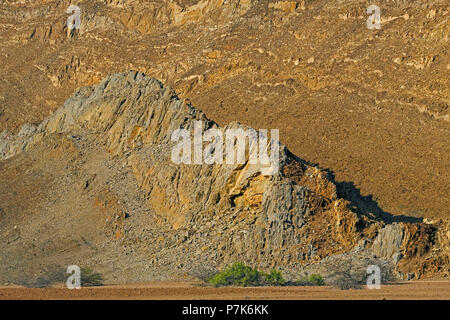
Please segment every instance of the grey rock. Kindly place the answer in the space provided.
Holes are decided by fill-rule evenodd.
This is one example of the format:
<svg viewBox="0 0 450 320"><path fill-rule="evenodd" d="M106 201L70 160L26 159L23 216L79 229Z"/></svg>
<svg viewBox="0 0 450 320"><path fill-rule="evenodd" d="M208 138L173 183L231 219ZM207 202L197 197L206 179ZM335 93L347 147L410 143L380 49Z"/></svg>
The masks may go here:
<svg viewBox="0 0 450 320"><path fill-rule="evenodd" d="M400 252L400 247L402 243L404 231L402 226L398 223L395 223L388 225L379 231L378 234L373 243L372 248L373 253L378 257L386 259L391 259L395 254L397 257Z"/></svg>

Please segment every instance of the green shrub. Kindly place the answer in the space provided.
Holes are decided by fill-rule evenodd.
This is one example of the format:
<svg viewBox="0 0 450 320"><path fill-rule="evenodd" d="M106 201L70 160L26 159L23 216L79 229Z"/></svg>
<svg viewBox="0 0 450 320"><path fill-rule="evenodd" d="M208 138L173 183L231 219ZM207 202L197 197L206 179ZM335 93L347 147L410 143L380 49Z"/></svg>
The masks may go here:
<svg viewBox="0 0 450 320"><path fill-rule="evenodd" d="M236 262L231 265L221 272L212 277L209 282L215 286L223 286L232 285L243 286L260 285L261 276L260 272L249 267L240 262Z"/></svg>
<svg viewBox="0 0 450 320"><path fill-rule="evenodd" d="M311 274L309 278L309 282L311 283L315 286L321 286L325 284L325 283L322 276L318 274Z"/></svg>
<svg viewBox="0 0 450 320"><path fill-rule="evenodd" d="M92 269L88 268L82 268L80 269L81 275L81 286L89 287L90 286L101 286L103 283L103 279L101 275L101 274L94 272Z"/></svg>
<svg viewBox="0 0 450 320"><path fill-rule="evenodd" d="M264 275L266 284L272 286L280 286L286 283L280 272L274 269L272 269L270 273Z"/></svg>
<svg viewBox="0 0 450 320"><path fill-rule="evenodd" d="M308 279L308 277L304 276L300 278L298 279L300 280L296 280L298 281L292 283L293 285L302 286L307 286L311 285Z"/></svg>
<svg viewBox="0 0 450 320"><path fill-rule="evenodd" d="M295 284L299 286L321 286L325 284L324 280L322 276L318 274L311 274L309 277L305 276L304 276L298 280Z"/></svg>
<svg viewBox="0 0 450 320"><path fill-rule="evenodd" d="M246 286L254 286L267 285L276 286L283 285L285 282L280 272L275 270L271 270L271 272L267 274L263 273L244 264L240 262L236 262L229 266L223 271L218 273L212 277L209 281L209 283L217 287L220 286L227 286L231 285L248 287Z"/></svg>

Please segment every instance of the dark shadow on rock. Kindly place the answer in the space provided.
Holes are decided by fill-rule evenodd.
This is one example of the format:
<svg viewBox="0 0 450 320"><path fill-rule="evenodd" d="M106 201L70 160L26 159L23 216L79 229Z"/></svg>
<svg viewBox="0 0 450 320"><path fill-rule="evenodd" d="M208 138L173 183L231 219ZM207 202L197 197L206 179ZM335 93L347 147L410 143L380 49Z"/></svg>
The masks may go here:
<svg viewBox="0 0 450 320"><path fill-rule="evenodd" d="M372 195L363 196L360 191L353 182L345 182L347 181L340 182L336 181L334 172L329 169L320 167L319 164L306 161L293 154L292 152L288 151L289 155L293 157L297 161L302 164L310 166L314 166L319 168L326 172L328 179L336 185L338 197L350 201L349 209L359 215L361 215L389 224L396 222L401 222L418 223L423 222L423 218L401 215L394 215L383 210L374 199Z"/></svg>
<svg viewBox="0 0 450 320"><path fill-rule="evenodd" d="M349 208L356 213L380 220L388 224L396 222L401 222L418 223L423 221L424 218L401 215L394 215L383 210L374 199L372 195L365 196L361 194L360 189L357 188L354 183L345 181L341 182L336 181L334 174L330 169L324 169L327 173L329 180L335 184L337 188L338 197L350 201Z"/></svg>

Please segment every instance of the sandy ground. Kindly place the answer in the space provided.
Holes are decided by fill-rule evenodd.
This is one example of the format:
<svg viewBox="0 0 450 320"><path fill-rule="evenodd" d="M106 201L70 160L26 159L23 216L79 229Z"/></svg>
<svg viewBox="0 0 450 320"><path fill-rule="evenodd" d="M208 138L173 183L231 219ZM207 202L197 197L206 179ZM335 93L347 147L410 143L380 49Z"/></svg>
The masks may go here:
<svg viewBox="0 0 450 320"><path fill-rule="evenodd" d="M403 282L387 285L382 285L380 289L340 290L326 286L320 287L258 287L242 288L238 287L216 288L200 286L196 283L182 282L159 282L128 285L95 287L70 290L65 288L47 288L43 289L16 287L0 287L0 299L120 299L182 300L187 299L231 299L235 300L256 299L293 299L297 300L310 299L356 299L379 300L384 299L388 300L395 299L450 299L450 280L442 280L438 281L421 281Z"/></svg>

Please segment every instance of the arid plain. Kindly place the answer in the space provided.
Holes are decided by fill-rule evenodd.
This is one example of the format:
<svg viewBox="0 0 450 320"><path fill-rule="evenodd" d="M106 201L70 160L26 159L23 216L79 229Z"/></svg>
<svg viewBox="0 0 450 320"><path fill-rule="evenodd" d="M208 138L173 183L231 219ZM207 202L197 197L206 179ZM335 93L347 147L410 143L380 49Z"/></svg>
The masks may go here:
<svg viewBox="0 0 450 320"><path fill-rule="evenodd" d="M89 298L186 299L215 298L302 299L316 298L407 299L449 299L450 251L450 195L449 58L450 8L447 1L380 1L381 29L369 29L366 25L368 1L177 0L173 1L116 0L79 1L81 29L67 29L69 0L0 1L0 285L0 298ZM176 166L169 161L170 133L176 126L191 128L199 120L214 128L243 127L278 129L283 146L280 175L271 179L255 173L250 166ZM318 272L326 276L338 263L360 269L376 262L387 275L415 281L383 285L382 290L339 290L327 287L210 288L186 282L220 269L237 260L265 270L277 268L290 280L302 273ZM76 291L51 287L54 271L75 263L101 272L106 286ZM28 288L44 284L50 288Z"/></svg>

